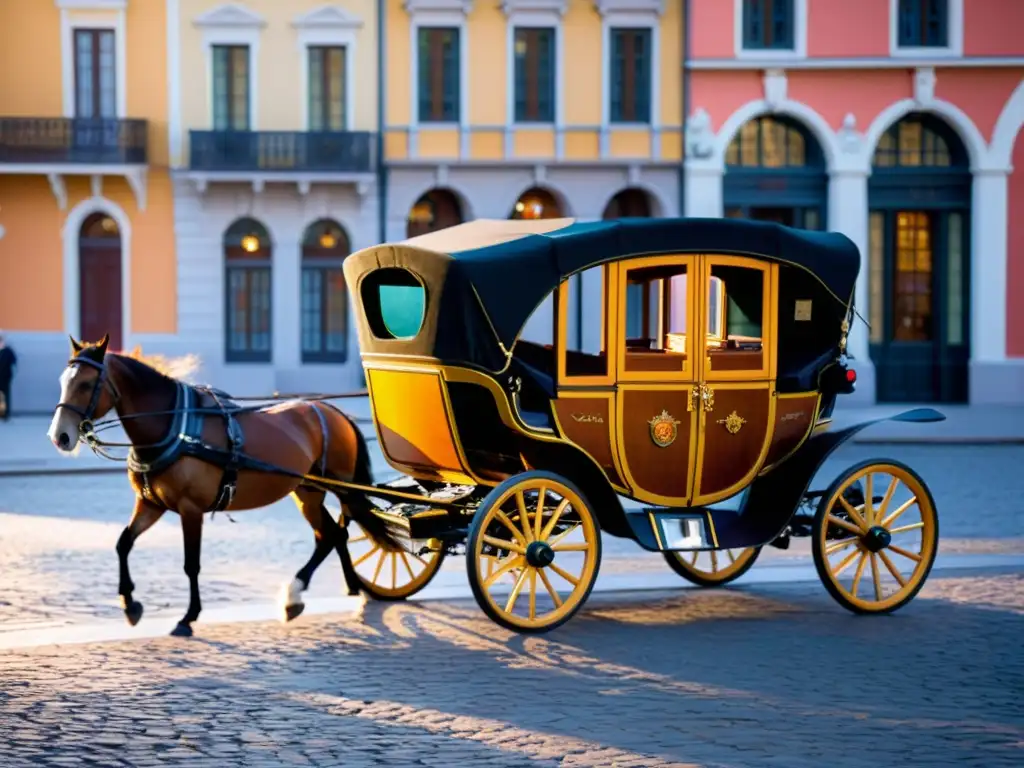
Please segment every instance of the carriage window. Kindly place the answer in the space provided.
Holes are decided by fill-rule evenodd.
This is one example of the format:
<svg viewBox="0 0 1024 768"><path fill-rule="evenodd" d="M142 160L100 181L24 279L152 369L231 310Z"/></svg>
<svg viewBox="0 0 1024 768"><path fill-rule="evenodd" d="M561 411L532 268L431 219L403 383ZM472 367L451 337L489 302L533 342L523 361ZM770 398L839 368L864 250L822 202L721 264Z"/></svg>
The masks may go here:
<svg viewBox="0 0 1024 768"><path fill-rule="evenodd" d="M604 265L591 268L571 277L561 288L566 291L566 352L565 375L569 377L592 376L605 376L609 373L606 309L607 269Z"/></svg>
<svg viewBox="0 0 1024 768"><path fill-rule="evenodd" d="M706 331L708 354L711 361L711 370L760 370L763 366L762 350L764 315L764 287L765 273L759 269L713 264L708 289L708 311L706 319Z"/></svg>
<svg viewBox="0 0 1024 768"><path fill-rule="evenodd" d="M374 335L383 339L410 339L418 334L422 326L425 313L425 289L416 277L406 270L398 268L385 268L370 274L362 283L361 296L368 323Z"/></svg>
<svg viewBox="0 0 1024 768"><path fill-rule="evenodd" d="M626 273L625 330L626 356L625 371L683 371L687 353L687 265L668 265L634 269Z"/></svg>

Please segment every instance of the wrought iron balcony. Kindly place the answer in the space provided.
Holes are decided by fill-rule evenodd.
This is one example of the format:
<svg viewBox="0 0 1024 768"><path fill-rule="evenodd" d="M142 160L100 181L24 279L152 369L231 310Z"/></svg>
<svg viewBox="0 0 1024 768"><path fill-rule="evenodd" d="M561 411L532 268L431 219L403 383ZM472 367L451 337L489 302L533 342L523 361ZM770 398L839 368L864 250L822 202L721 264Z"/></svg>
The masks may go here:
<svg viewBox="0 0 1024 768"><path fill-rule="evenodd" d="M147 163L147 121L140 119L92 118L44 118L0 117L0 164L143 165Z"/></svg>
<svg viewBox="0 0 1024 768"><path fill-rule="evenodd" d="M301 173L367 173L373 170L374 146L374 134L367 132L298 132L276 131L206 131L192 130L190 134L190 170L216 172Z"/></svg>

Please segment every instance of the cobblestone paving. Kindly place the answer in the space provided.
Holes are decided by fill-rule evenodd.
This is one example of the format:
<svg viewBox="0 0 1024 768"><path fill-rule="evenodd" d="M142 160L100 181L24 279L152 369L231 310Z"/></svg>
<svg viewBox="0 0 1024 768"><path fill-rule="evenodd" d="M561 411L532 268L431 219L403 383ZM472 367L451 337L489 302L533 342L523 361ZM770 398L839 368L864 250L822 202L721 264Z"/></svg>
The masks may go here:
<svg viewBox="0 0 1024 768"><path fill-rule="evenodd" d="M133 497L124 475L0 477L0 567L5 587L0 592L0 632L42 622L61 623L91 619L122 619L116 598L117 566L114 544L129 515ZM841 469L870 456L890 456L916 467L933 489L940 513L941 553L1023 553L1024 544L1024 446L955 447L943 446L847 446L842 448L822 468L815 487L824 487ZM205 607L268 601L307 559L313 542L310 530L289 499L267 508L235 515L236 524L219 514L204 529L201 582ZM169 514L139 541L131 557L132 574L148 616L155 611L183 612L187 601L187 581L182 571L182 542L177 516ZM631 541L605 537L602 573L667 572L661 556L644 552ZM310 598L342 596L340 568L333 556L319 569L309 592ZM788 552L768 547L755 567L760 570L774 562L809 558L809 541L796 539ZM465 582L463 559L449 558L440 577ZM377 475L386 476L389 469L378 456Z"/></svg>
<svg viewBox="0 0 1024 768"><path fill-rule="evenodd" d="M891 617L855 617L837 608L817 586L755 587L628 599L596 595L574 621L549 636L523 637L497 628L470 603L366 605L360 614L301 618L295 625L245 624L206 626L192 641L171 638L0 652L0 731L5 737L4 765L161 765L183 761L200 766L316 765L321 766L699 766L729 768L752 766L1011 766L1024 762L1024 654L1024 576L992 574L932 579L914 603Z"/></svg>

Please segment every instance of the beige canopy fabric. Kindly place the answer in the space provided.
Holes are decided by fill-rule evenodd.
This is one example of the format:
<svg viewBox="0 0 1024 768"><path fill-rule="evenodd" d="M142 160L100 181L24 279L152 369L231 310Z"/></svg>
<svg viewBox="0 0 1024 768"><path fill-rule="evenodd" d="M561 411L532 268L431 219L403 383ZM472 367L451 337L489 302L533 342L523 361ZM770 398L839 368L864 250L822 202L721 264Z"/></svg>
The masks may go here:
<svg viewBox="0 0 1024 768"><path fill-rule="evenodd" d="M537 234L546 234L570 226L576 221L572 218L558 218L534 220L510 220L480 219L422 235L402 241L403 245L445 253L453 253L487 247Z"/></svg>

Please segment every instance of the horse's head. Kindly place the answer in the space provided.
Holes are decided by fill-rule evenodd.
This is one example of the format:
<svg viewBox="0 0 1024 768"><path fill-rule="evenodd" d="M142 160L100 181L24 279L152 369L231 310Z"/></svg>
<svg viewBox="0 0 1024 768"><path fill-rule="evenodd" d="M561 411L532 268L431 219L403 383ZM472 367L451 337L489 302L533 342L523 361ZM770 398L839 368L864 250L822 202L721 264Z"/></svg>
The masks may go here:
<svg viewBox="0 0 1024 768"><path fill-rule="evenodd" d="M81 343L71 337L71 356L66 367L60 376L61 394L48 433L50 439L60 452L70 453L75 450L84 433L84 428L108 413L115 404L115 392L107 374L105 359L110 335L105 335L101 341L95 344Z"/></svg>

